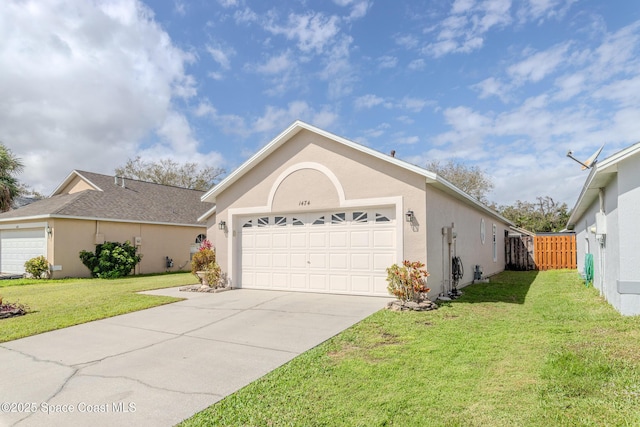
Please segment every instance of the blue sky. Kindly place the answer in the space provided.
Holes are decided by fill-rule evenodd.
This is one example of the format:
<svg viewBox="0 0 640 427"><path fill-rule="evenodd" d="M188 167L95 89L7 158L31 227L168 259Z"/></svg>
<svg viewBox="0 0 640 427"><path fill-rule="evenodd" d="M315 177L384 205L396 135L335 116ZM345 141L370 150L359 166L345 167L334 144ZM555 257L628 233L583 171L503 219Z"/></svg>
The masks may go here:
<svg viewBox="0 0 640 427"><path fill-rule="evenodd" d="M568 149L584 160L604 143L602 158L640 140L640 6L633 1L527 0L384 1L380 0L270 1L231 0L142 2L131 0L95 1L8 1L0 3L0 94L0 138L27 165L19 180L47 194L75 168L108 174L136 154L153 161L165 157L222 167L230 172L297 119L387 153L394 149L400 158L423 167L428 161L453 159L485 170L496 186L487 199L503 205L547 195L572 207L588 174L566 156Z"/></svg>

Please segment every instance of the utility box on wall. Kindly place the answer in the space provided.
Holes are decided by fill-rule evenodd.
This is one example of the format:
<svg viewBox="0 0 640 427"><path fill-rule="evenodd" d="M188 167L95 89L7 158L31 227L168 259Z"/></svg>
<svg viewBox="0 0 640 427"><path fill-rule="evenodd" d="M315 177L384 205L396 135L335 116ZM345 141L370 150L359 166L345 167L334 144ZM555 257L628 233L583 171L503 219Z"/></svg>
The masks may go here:
<svg viewBox="0 0 640 427"><path fill-rule="evenodd" d="M606 220L606 216L605 214L601 212L597 212L595 216L596 222L596 235L606 235L607 233Z"/></svg>

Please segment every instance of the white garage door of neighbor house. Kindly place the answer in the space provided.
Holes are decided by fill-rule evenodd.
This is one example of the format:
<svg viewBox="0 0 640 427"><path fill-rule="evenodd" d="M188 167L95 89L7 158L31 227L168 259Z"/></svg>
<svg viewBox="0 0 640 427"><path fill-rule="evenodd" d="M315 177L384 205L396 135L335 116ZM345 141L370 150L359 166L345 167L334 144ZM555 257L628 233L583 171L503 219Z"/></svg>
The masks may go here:
<svg viewBox="0 0 640 427"><path fill-rule="evenodd" d="M4 230L0 231L0 269L1 273L21 274L25 272L24 263L30 259L39 256L46 256L46 240L44 228L36 229L12 230Z"/></svg>
<svg viewBox="0 0 640 427"><path fill-rule="evenodd" d="M386 268L396 262L396 221L394 208L340 210L312 213L301 213L244 217L239 220L240 248L240 287L245 288L388 296L386 277Z"/></svg>

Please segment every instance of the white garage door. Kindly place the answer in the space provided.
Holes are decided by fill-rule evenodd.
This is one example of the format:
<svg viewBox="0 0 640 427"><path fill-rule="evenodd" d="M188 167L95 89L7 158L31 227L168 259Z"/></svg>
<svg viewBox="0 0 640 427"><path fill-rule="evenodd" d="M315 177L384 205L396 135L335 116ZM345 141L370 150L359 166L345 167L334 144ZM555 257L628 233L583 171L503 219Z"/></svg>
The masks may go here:
<svg viewBox="0 0 640 427"><path fill-rule="evenodd" d="M240 244L240 286L244 288L288 290L367 295L388 295L386 279L386 268L396 262L396 221L394 208L379 208L375 209L342 210L314 213L271 215L243 217L239 223Z"/></svg>
<svg viewBox="0 0 640 427"><path fill-rule="evenodd" d="M12 230L4 230L0 231L0 269L1 273L21 274L25 272L24 263L30 259L39 256L46 256L46 245L45 230L41 228L36 229Z"/></svg>

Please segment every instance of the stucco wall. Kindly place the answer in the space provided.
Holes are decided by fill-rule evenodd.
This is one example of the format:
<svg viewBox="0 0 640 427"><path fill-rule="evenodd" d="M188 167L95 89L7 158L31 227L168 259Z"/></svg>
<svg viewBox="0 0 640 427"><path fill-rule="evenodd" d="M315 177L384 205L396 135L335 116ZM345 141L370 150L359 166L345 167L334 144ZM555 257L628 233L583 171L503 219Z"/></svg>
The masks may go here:
<svg viewBox="0 0 640 427"><path fill-rule="evenodd" d="M283 192L274 186L288 169L307 162L321 165L327 168L337 180L344 193L345 202L350 203L355 201L401 196L401 212L413 209L418 227L418 232L412 232L412 225L399 218L404 232L404 240L401 258L426 261L427 255L426 241L423 237L426 221L424 185L424 178L416 174L311 132L303 130L248 172L216 198L216 209L217 221L223 220L230 224L234 224L229 209L240 209L257 208L256 212L278 212L272 208L290 212L308 212L338 207L335 185L323 174L312 168L301 168L280 182ZM216 221L210 218L207 223L209 235L215 235L219 263L224 271L237 268L237 261L230 265L228 239L236 239L231 228L226 234L217 229ZM269 203L269 195L273 196L273 208ZM302 206L299 201L310 201Z"/></svg>
<svg viewBox="0 0 640 427"><path fill-rule="evenodd" d="M618 225L619 251L618 256L619 262L616 287L623 293L621 298L620 311L624 314L640 314L640 154L621 161L618 165Z"/></svg>
<svg viewBox="0 0 640 427"><path fill-rule="evenodd" d="M82 178L76 175L67 185L58 192L58 194L64 194L66 193L71 194L79 192L86 190L95 190L95 188L90 185Z"/></svg>
<svg viewBox="0 0 640 427"><path fill-rule="evenodd" d="M141 237L139 253L143 255L142 260L135 270L135 274L143 274L169 271L190 270L190 248L199 234L205 234L205 227L192 227L148 224L134 224L104 221L68 219L55 219L50 221L53 228L53 251L49 252L49 262L61 266L63 270L54 272L54 277L90 277L89 270L80 262L79 255L80 250L95 251L96 234L101 235L105 241L123 242L129 240L133 245L135 237ZM174 260L174 268L166 268L166 256Z"/></svg>
<svg viewBox="0 0 640 427"><path fill-rule="evenodd" d="M427 267L430 273L428 282L433 294L437 295L446 289L444 279L448 277L448 264L449 245L442 233L442 227L449 227L454 223L454 230L457 235L455 242L455 254L461 259L464 269L464 275L458 285L458 289L472 282L475 265L480 265L483 269L483 276L487 277L504 270L505 264L505 231L509 229L507 224L500 222L486 214L427 185L426 190L427 228L427 240L428 248ZM496 258L494 262L493 254L493 224L496 224ZM483 243L481 237L481 225L484 218L485 238Z"/></svg>

